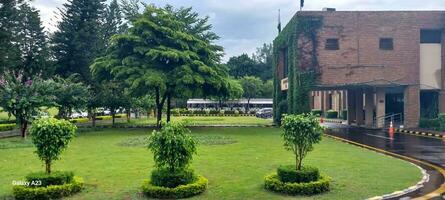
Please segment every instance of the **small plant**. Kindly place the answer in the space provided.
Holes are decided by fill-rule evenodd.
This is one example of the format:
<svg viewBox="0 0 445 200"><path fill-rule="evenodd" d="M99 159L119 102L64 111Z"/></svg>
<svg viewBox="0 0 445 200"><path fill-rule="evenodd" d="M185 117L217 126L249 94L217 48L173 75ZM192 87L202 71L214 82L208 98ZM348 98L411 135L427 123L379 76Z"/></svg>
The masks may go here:
<svg viewBox="0 0 445 200"><path fill-rule="evenodd" d="M188 168L193 156L196 152L196 148L197 142L189 135L190 130L186 128L184 124L180 123L168 123L163 125L160 131L155 130L149 138L149 143L148 148L153 152L156 169L151 172L151 180L144 182L142 189L147 196L154 198L184 198L196 195L204 192L207 187L208 180L201 176L196 176L192 170Z"/></svg>
<svg viewBox="0 0 445 200"><path fill-rule="evenodd" d="M30 132L32 136L32 140L34 144L37 149L36 152L39 158L45 163L46 173L49 174L51 173L51 165L54 160L58 160L62 151L67 148L70 141L74 138L76 131L76 126L65 120L59 120L51 118L49 119L43 119L35 120L32 125Z"/></svg>
<svg viewBox="0 0 445 200"><path fill-rule="evenodd" d="M220 110L219 113L220 116L224 116L225 112L225 110Z"/></svg>
<svg viewBox="0 0 445 200"><path fill-rule="evenodd" d="M194 139L189 135L190 130L181 123L166 123L160 131L153 131L153 132L149 139L149 143L148 148L153 152L154 156L155 166L158 168L165 168L172 172L184 169L188 166L191 161L193 156L196 152L196 143Z"/></svg>
<svg viewBox="0 0 445 200"><path fill-rule="evenodd" d="M283 124L284 131L282 135L284 142L285 149L291 151L295 154L296 162L296 170L301 170L302 166L302 162L307 153L313 149L313 145L321 141L322 136L324 129L319 123L315 116L311 114L302 114L300 115L288 115L284 116L282 124Z"/></svg>
<svg viewBox="0 0 445 200"><path fill-rule="evenodd" d="M240 114L241 113L237 110L236 111L235 109L234 114L237 118Z"/></svg>
<svg viewBox="0 0 445 200"><path fill-rule="evenodd" d="M210 109L205 109L205 113L207 117L208 116L210 115Z"/></svg>

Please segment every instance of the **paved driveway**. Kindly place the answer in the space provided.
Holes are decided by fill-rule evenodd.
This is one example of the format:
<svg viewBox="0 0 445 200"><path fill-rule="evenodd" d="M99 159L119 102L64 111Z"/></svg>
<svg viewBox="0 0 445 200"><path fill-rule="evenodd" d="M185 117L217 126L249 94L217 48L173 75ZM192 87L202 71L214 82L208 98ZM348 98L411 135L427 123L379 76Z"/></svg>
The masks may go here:
<svg viewBox="0 0 445 200"><path fill-rule="evenodd" d="M440 139L402 134L397 134L391 135L385 131L377 130L371 130L343 125L326 123L324 124L329 128L327 134L352 141L369 146L387 151L419 160L425 162L433 164L445 170L445 141ZM445 180L444 176L432 167L421 162L413 162L425 169L430 176L430 180L420 189L406 195L405 195L403 199L408 199L425 195L439 188L443 184ZM445 195L444 197L437 197L433 199L445 199Z"/></svg>

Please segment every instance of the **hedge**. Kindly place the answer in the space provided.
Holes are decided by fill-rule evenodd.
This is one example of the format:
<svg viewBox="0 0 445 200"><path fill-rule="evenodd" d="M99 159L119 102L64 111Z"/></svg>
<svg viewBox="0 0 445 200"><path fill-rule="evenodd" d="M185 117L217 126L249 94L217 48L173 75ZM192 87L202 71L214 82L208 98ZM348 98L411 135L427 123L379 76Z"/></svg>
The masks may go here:
<svg viewBox="0 0 445 200"><path fill-rule="evenodd" d="M326 118L333 119L339 118L338 117L338 111L332 110L328 110L326 113Z"/></svg>
<svg viewBox="0 0 445 200"><path fill-rule="evenodd" d="M108 115L104 116L98 116L97 115L96 120L111 120L112 118L112 116L111 115ZM123 118L127 116L126 114L117 114L116 113L115 118Z"/></svg>
<svg viewBox="0 0 445 200"><path fill-rule="evenodd" d="M439 125L439 130L441 131L445 131L445 113L440 113L438 117Z"/></svg>
<svg viewBox="0 0 445 200"><path fill-rule="evenodd" d="M69 121L73 123L84 123L89 122L89 119L87 118L79 118L75 119L70 119Z"/></svg>
<svg viewBox="0 0 445 200"><path fill-rule="evenodd" d="M347 112L348 114L347 110L342 110L341 113L341 117L340 115L341 119L346 120L347 120Z"/></svg>
<svg viewBox="0 0 445 200"><path fill-rule="evenodd" d="M295 168L295 165L287 165L285 166L281 166L277 168L277 174L278 176L280 181L287 183L287 182L296 183L303 183L312 182L318 180L320 177L319 171L317 168L308 166L303 166L302 169L297 171Z"/></svg>
<svg viewBox="0 0 445 200"><path fill-rule="evenodd" d="M55 171L50 174L48 174L44 172L40 172L32 173L26 176L26 180L29 182L41 181L41 187L45 187L51 185L62 185L67 183L71 183L73 180L74 174L73 172Z"/></svg>
<svg viewBox="0 0 445 200"><path fill-rule="evenodd" d="M2 120L1 119L0 124L15 124L16 122L16 120Z"/></svg>
<svg viewBox="0 0 445 200"><path fill-rule="evenodd" d="M52 185L45 187L31 187L20 185L13 186L13 194L16 200L39 200L58 199L69 196L76 193L81 191L83 187L84 183L82 178L74 176L71 183L60 185Z"/></svg>
<svg viewBox="0 0 445 200"><path fill-rule="evenodd" d="M268 190L280 193L291 195L312 195L322 193L330 190L330 181L331 181L330 177L325 176L321 175L319 180L313 182L305 183L285 183L280 181L278 175L274 173L265 177L265 188Z"/></svg>
<svg viewBox="0 0 445 200"><path fill-rule="evenodd" d="M319 117L321 117L323 112L323 111L318 109L314 109L310 111L312 112L311 113L316 116Z"/></svg>
<svg viewBox="0 0 445 200"><path fill-rule="evenodd" d="M180 170L176 172L172 172L167 169L161 169L163 168L159 169L154 169L151 174L151 183L156 186L160 186L164 187L173 188L182 185L188 184L193 182L196 180L196 176L194 175L194 171L190 169Z"/></svg>
<svg viewBox="0 0 445 200"><path fill-rule="evenodd" d="M421 118L419 122L419 127L421 128L425 128L439 130L440 128L440 122L438 118L434 119L431 119Z"/></svg>
<svg viewBox="0 0 445 200"><path fill-rule="evenodd" d="M186 198L194 196L204 192L206 189L208 185L208 180L202 176L198 176L196 181L192 183L185 185L181 185L177 187L173 188L164 187L158 186L153 185L149 180L144 181L142 188L143 193L148 197L153 198L167 199L171 199Z"/></svg>
<svg viewBox="0 0 445 200"><path fill-rule="evenodd" d="M15 122L14 124L0 124L0 131L8 131L13 130L16 126Z"/></svg>

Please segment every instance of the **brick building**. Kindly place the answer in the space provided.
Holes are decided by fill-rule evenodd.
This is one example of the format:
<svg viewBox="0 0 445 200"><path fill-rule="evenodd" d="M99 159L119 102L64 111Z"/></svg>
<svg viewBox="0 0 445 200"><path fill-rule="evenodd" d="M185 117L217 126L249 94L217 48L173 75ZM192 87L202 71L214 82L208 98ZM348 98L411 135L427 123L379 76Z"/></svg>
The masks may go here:
<svg viewBox="0 0 445 200"><path fill-rule="evenodd" d="M400 122L407 127L417 127L421 116L433 116L440 112L445 112L445 53L443 49L445 42L444 30L445 26L445 11L300 11L293 18L322 18L322 24L316 33L317 42L315 46L304 46L302 41L290 41L306 51L316 51L318 78L314 89L309 95L311 109L347 111L348 123L353 124L371 126L385 126L385 118L399 116ZM287 81L288 63L292 61L287 56L287 49L280 47L276 70L281 92L286 93L288 89ZM300 62L299 67L305 67Z"/></svg>

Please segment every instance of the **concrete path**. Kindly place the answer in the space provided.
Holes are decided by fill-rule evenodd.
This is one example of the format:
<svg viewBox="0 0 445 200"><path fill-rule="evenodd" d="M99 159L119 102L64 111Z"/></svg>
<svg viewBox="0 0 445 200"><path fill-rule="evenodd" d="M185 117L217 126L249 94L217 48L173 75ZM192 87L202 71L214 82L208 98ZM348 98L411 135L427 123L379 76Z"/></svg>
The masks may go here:
<svg viewBox="0 0 445 200"><path fill-rule="evenodd" d="M327 134L338 138L336 139L344 139L357 144L355 145L363 144L365 148L376 150L383 153L409 161L425 169L429 175L429 181L425 183L423 187L415 191L394 199L408 199L421 197L419 199L445 199L445 179L444 175L445 163L445 140L412 135L402 134L397 133L392 135L385 131L379 130L371 130L338 124L328 123L323 124L328 127Z"/></svg>

